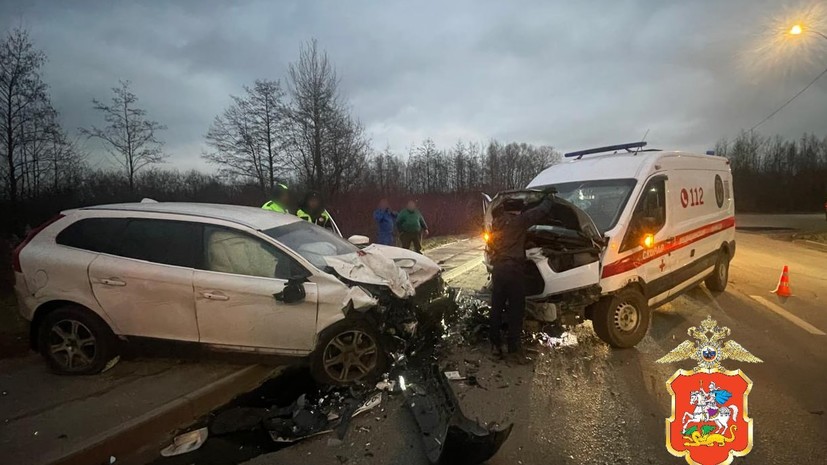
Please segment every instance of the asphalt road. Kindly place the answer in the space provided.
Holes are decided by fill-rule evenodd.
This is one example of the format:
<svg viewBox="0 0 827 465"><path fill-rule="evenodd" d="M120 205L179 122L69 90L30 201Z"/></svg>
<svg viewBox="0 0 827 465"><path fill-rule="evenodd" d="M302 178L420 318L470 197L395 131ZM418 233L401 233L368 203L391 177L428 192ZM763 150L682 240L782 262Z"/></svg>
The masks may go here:
<svg viewBox="0 0 827 465"><path fill-rule="evenodd" d="M454 384L466 415L484 422L515 423L513 434L489 464L654 464L685 463L684 459L671 456L665 448L664 420L670 413L670 398L664 383L677 368L692 368L692 362L664 366L654 362L688 337L686 331L709 315L732 330L731 338L765 361L761 364L731 363L727 368L742 368L755 383L749 399L749 412L754 421L754 448L748 456L735 459L737 464L827 464L827 368L827 336L812 334L813 330L827 332L827 253L766 235L738 232L737 252L732 265L728 291L715 296L702 286L657 310L648 336L633 350L612 350L595 337L588 323L576 329L578 345L542 351L529 366L508 366L489 357L484 347L459 347L443 361L462 372L475 371L481 387ZM343 444L329 445L326 436L311 439L289 448L254 459L247 464L427 464L414 421L399 397L386 399L381 410L354 420ZM480 253L478 240L444 250L447 268L459 268ZM789 265L793 296L784 302L768 292L776 286L782 265ZM477 288L486 281L483 266L476 266L453 278L464 287Z"/></svg>

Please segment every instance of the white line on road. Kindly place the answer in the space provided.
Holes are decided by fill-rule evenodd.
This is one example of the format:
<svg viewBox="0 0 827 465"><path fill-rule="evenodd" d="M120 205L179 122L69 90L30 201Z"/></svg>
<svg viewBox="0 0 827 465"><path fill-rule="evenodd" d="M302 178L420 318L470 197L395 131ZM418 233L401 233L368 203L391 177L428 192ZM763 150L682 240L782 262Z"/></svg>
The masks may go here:
<svg viewBox="0 0 827 465"><path fill-rule="evenodd" d="M447 283L466 273L477 266L483 263L484 257L477 257L466 262L448 271L443 274L443 278Z"/></svg>
<svg viewBox="0 0 827 465"><path fill-rule="evenodd" d="M755 300L777 314L785 318L806 331L814 335L821 335L819 336L827 335L822 331L776 304L761 296L752 295L751 298Z"/></svg>

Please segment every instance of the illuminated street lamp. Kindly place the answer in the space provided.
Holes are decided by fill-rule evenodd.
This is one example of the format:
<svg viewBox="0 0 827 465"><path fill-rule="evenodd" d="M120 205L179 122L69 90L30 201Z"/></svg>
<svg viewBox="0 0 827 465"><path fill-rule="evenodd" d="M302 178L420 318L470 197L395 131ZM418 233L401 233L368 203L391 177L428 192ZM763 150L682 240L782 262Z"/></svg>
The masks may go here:
<svg viewBox="0 0 827 465"><path fill-rule="evenodd" d="M789 29L788 33L793 36L798 36L805 32L812 33L816 34L827 40L827 35L819 31L808 28L806 28L800 24L795 24Z"/></svg>

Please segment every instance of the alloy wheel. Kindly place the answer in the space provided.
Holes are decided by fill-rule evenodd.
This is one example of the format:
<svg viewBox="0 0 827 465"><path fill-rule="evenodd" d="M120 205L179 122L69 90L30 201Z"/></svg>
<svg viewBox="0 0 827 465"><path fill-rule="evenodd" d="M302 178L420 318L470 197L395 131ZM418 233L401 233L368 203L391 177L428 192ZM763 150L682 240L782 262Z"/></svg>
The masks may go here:
<svg viewBox="0 0 827 465"><path fill-rule="evenodd" d="M341 383L348 383L359 379L372 371L377 365L379 356L377 343L372 336L361 330L355 329L341 332L334 337L326 346L323 356L323 367L329 377Z"/></svg>
<svg viewBox="0 0 827 465"><path fill-rule="evenodd" d="M55 323L50 330L48 343L50 356L66 370L71 371L87 367L93 363L97 350L96 338L90 329L82 323L76 320L66 319Z"/></svg>

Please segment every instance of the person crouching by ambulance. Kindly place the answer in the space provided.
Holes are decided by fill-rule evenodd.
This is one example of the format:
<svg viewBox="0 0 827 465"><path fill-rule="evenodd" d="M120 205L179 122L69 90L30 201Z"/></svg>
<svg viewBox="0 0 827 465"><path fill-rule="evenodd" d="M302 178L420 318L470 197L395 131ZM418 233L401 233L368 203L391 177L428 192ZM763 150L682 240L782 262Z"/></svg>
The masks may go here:
<svg viewBox="0 0 827 465"><path fill-rule="evenodd" d="M492 266L492 304L490 318L490 339L495 356L503 356L502 326L504 317L507 328L507 343L508 359L521 364L528 362L521 345L521 338L525 308L524 266L526 261L525 244L527 230L551 212L553 204L547 193L539 205L523 212L523 201L518 199L509 199L504 201L492 224L491 237L488 247Z"/></svg>
<svg viewBox="0 0 827 465"><path fill-rule="evenodd" d="M290 212L287 207L288 207L290 199L289 187L284 184L278 183L273 189L270 200L265 203L261 208L267 210L279 213L284 213L289 214Z"/></svg>
<svg viewBox="0 0 827 465"><path fill-rule="evenodd" d="M330 215L324 207L321 200L321 196L318 192L312 191L308 191L300 205L296 214L299 218L335 232L333 226Z"/></svg>

